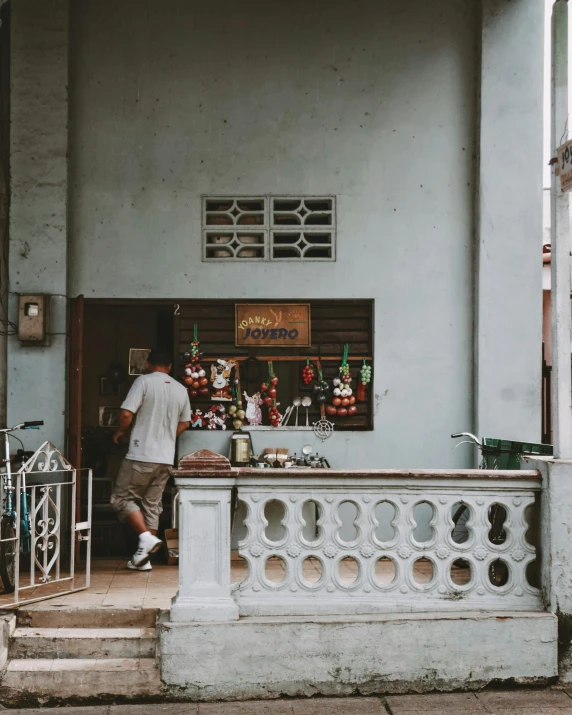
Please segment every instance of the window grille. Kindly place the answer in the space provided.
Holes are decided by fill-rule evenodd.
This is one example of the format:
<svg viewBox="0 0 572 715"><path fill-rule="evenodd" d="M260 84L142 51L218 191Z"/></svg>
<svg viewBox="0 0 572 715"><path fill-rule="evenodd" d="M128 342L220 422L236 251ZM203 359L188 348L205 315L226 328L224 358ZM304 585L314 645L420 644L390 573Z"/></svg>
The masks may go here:
<svg viewBox="0 0 572 715"><path fill-rule="evenodd" d="M334 197L221 197L209 196L203 198L203 261L232 261L237 260L268 261L335 261L336 218Z"/></svg>

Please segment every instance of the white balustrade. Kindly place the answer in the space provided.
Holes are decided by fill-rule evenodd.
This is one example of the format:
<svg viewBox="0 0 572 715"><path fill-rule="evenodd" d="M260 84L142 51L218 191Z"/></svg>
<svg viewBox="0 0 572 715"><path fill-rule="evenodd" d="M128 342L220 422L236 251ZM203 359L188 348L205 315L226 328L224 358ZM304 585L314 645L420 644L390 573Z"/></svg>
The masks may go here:
<svg viewBox="0 0 572 715"><path fill-rule="evenodd" d="M176 620L212 620L216 611L215 595L220 605L237 604L238 612L227 612L229 619L244 615L331 615L418 611L543 610L542 593L534 584L537 571L532 519L541 484L538 472L431 471L265 470L231 469L225 459L213 454L211 476L198 468L201 460L190 454L175 474L181 491L181 588L178 603L195 604L194 617L178 615ZM215 518L196 521L197 502L229 504L231 487L236 486L238 499L246 504L246 536L239 544L239 555L248 563L248 574L242 582L230 588L230 525L217 509ZM192 563L209 562L203 568L213 589L205 588L205 577L188 574L190 551ZM269 512L281 512L279 523L269 523ZM186 493L195 506L185 514ZM223 502L212 496L226 491L228 496Z"/></svg>

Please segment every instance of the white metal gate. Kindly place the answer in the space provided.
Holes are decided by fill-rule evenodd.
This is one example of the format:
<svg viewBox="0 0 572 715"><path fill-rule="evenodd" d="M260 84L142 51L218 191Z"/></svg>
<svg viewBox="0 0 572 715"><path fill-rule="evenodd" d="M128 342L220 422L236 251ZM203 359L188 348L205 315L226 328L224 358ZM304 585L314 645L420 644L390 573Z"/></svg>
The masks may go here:
<svg viewBox="0 0 572 715"><path fill-rule="evenodd" d="M4 559L9 552L14 553L14 592L0 592L0 609L18 606L68 594L86 589L90 584L91 546L92 470L76 470L50 442L46 442L13 475L12 495L13 494L11 520L6 508L7 502L6 475L2 475L2 520L14 521L14 536L0 535L0 559ZM79 479L85 483L86 502L81 507L82 521L76 519L76 498ZM78 578L76 558L84 550L85 569L81 569L82 579Z"/></svg>

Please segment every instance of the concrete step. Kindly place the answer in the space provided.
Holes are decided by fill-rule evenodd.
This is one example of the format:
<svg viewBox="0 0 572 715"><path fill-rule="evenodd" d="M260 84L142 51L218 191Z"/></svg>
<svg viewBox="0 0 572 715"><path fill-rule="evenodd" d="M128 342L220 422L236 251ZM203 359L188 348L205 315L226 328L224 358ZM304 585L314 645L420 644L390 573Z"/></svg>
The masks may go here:
<svg viewBox="0 0 572 715"><path fill-rule="evenodd" d="M113 698L128 699L155 697L161 694L162 683L154 659L112 659L106 658L101 660L87 659L16 659L9 662L0 686L0 699L4 704L29 703L57 703L69 699L79 701L94 698L101 700Z"/></svg>
<svg viewBox="0 0 572 715"><path fill-rule="evenodd" d="M81 659L122 658L154 658L156 637L154 628L15 628L9 644L9 659L64 659L77 658Z"/></svg>
<svg viewBox="0 0 572 715"><path fill-rule="evenodd" d="M17 612L17 627L50 628L149 628L155 627L159 609L147 608L123 608L100 606L64 606L52 605L45 603L20 608Z"/></svg>

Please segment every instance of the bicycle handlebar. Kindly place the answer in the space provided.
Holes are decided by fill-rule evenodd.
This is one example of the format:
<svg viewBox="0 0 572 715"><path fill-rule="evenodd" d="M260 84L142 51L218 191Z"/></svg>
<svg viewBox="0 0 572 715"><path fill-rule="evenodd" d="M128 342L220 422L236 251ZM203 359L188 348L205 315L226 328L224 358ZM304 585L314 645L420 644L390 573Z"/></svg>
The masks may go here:
<svg viewBox="0 0 572 715"><path fill-rule="evenodd" d="M21 423L13 427L9 428L0 429L0 434L5 434L13 432L20 429L39 429L39 427L44 425L44 420L38 420L36 421L30 421Z"/></svg>
<svg viewBox="0 0 572 715"><path fill-rule="evenodd" d="M456 433L451 435L451 438L455 438L466 437L475 444L479 446L482 446L480 441L476 436L471 433L465 432L461 433Z"/></svg>

